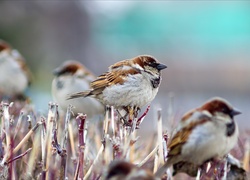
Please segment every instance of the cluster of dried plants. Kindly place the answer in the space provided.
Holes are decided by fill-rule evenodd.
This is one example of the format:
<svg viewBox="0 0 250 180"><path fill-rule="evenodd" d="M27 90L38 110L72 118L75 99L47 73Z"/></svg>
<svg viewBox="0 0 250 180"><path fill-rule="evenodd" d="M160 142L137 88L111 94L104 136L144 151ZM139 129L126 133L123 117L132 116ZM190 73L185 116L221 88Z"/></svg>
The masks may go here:
<svg viewBox="0 0 250 180"><path fill-rule="evenodd" d="M87 115L81 114L75 115L71 112L73 107L69 106L66 113L59 113L58 105L54 103L49 103L48 112L46 115L37 112L29 102L21 101L13 103L2 102L0 109L1 126L0 133L0 179L105 179L110 163L115 160L125 160L132 163L141 168L148 168L153 174L167 160L166 157L168 152L167 147L168 140L172 135L163 129L162 122L161 110L157 110L157 129L154 136L149 139L145 140L138 137L137 130L147 114L149 108L138 118L133 119L129 124L122 122L112 106L107 109L103 121L93 123L88 121ZM229 172L226 163L222 164L209 165L210 169L207 166L207 171L200 175L200 178L223 177L225 173L230 177L241 177L245 178L245 171L239 171L239 169L232 171L233 163ZM245 170L249 170L249 139L245 138L243 142L245 147L241 157L236 157L243 160ZM168 116L169 122L174 122L172 104L170 103L168 111ZM180 165L180 171L186 172L190 170L191 166L186 169L182 170ZM169 172L165 179L170 178L172 176ZM233 154L239 154L237 148ZM197 166L193 170L197 173Z"/></svg>

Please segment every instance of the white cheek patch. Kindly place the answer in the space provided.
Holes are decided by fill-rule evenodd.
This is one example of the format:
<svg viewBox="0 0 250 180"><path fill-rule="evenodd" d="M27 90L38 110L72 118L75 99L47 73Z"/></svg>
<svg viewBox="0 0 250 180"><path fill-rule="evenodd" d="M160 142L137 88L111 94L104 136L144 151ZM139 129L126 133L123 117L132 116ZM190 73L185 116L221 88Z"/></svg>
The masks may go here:
<svg viewBox="0 0 250 180"><path fill-rule="evenodd" d="M132 68L129 66L122 66L121 70L130 70Z"/></svg>
<svg viewBox="0 0 250 180"><path fill-rule="evenodd" d="M212 117L212 114L206 110L203 110L202 113L203 113L209 117Z"/></svg>
<svg viewBox="0 0 250 180"><path fill-rule="evenodd" d="M139 64L133 64L133 67L140 70L144 70L143 69Z"/></svg>

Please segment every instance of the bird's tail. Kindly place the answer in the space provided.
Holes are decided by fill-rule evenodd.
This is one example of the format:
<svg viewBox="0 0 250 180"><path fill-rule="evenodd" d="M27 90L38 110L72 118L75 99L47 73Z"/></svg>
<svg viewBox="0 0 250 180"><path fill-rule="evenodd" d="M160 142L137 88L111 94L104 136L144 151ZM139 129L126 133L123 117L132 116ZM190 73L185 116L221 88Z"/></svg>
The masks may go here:
<svg viewBox="0 0 250 180"><path fill-rule="evenodd" d="M81 97L86 97L90 95L91 91L84 91L82 92L78 92L73 94L69 94L66 99L67 100L73 99Z"/></svg>

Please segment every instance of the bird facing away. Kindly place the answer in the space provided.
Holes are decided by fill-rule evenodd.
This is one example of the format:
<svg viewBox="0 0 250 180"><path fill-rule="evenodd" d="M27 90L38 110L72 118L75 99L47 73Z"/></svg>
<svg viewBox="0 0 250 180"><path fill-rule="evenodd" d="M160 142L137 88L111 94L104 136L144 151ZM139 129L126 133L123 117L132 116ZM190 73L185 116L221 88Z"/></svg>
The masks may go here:
<svg viewBox="0 0 250 180"><path fill-rule="evenodd" d="M141 55L131 59L120 61L109 67L109 71L97 77L97 79L91 82L90 89L91 90L78 92L70 95L67 99L74 99L74 98L91 96L99 100L105 105L114 106L118 110L126 110L127 114L131 120L136 117L139 109L152 101L155 97L158 91L161 80L161 70L166 69L164 68L168 67L161 63L153 57L148 55Z"/></svg>
<svg viewBox="0 0 250 180"><path fill-rule="evenodd" d="M66 99L68 95L77 91L84 91L90 89L90 82L95 79L95 75L91 72L83 65L77 61L70 60L65 62L57 68L53 72L55 76L52 82L52 94L54 101L58 103L60 108L66 113L67 108L70 104L74 106L73 111L75 114L79 113L83 113L87 114L88 118L97 117L96 115L104 115L104 106L97 100L93 98L87 97L89 98L81 98L77 99L67 100Z"/></svg>
<svg viewBox="0 0 250 180"><path fill-rule="evenodd" d="M176 132L168 145L169 151L167 158L167 162L156 172L156 176L160 176L165 173L166 169L171 166L183 161L186 162L192 163L199 166L208 161L214 159L223 157L228 154L231 149L236 145L238 137L238 129L237 125L234 120L234 116L240 114L240 112L234 108L229 102L224 99L217 97L215 97L205 103L200 107L190 111L183 116L180 123L176 130Z"/></svg>

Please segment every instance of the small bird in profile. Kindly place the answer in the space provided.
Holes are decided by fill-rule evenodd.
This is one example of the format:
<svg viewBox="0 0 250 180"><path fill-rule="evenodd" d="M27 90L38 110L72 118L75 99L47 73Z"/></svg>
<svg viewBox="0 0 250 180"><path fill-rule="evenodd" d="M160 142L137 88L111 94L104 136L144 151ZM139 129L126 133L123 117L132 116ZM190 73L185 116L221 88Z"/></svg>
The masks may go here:
<svg viewBox="0 0 250 180"><path fill-rule="evenodd" d="M104 114L104 107L100 102L95 99L91 98L86 98L74 99L67 101L66 98L69 94L79 91L84 91L89 89L90 87L90 82L95 79L95 77L92 72L91 72L79 62L71 60L65 62L60 66L53 71L53 72L55 76L52 82L52 96L56 103L58 103L59 107L66 112L67 108L70 104L74 106L73 111L75 114L79 113L83 113L87 114L88 118L92 118L96 115L100 115Z"/></svg>
<svg viewBox="0 0 250 180"><path fill-rule="evenodd" d="M109 67L109 71L99 76L96 80L92 81L90 86L90 90L85 91L81 91L70 95L67 99L72 99L80 97L86 97L91 96L101 101L105 105L114 106L115 109L120 110L125 110L126 114L125 116L129 115L129 121L136 117L140 108L151 102L155 97L158 91L161 80L161 70L166 69L164 68L168 67L161 63L153 57L148 55L141 55L131 59L120 61Z"/></svg>
<svg viewBox="0 0 250 180"><path fill-rule="evenodd" d="M18 96L23 94L23 93L30 83L31 81L31 74L29 69L26 64L24 59L20 53L15 49L14 49L6 42L2 40L0 40L0 94L3 96L11 98Z"/></svg>
<svg viewBox="0 0 250 180"><path fill-rule="evenodd" d="M237 125L234 120L234 116L240 114L240 112L234 108L229 102L224 99L217 97L215 97L205 103L200 107L190 111L183 116L179 125L176 130L176 132L170 142L169 147L168 145L169 151L167 158L167 162L156 172L156 176L160 176L164 174L167 168L180 162L192 163L199 166L208 161L214 159L222 158L229 153L230 150L236 145L238 138L238 134L239 134Z"/></svg>
<svg viewBox="0 0 250 180"><path fill-rule="evenodd" d="M107 174L105 179L108 180L160 180L159 178L155 178L153 174L153 173L148 170L140 168L133 164L125 161L119 160L117 160L110 163Z"/></svg>

